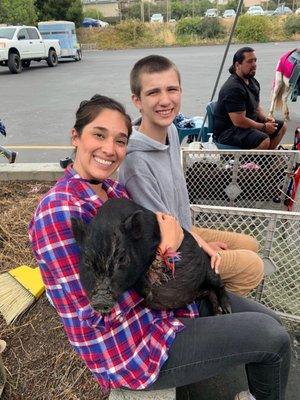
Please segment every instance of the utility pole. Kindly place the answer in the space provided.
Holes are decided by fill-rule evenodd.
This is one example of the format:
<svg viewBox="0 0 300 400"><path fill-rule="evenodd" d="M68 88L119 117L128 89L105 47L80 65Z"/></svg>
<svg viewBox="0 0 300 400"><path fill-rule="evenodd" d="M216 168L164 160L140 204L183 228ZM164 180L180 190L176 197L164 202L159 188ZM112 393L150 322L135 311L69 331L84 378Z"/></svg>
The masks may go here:
<svg viewBox="0 0 300 400"><path fill-rule="evenodd" d="M122 21L122 0L119 0L118 3L119 9L119 13L120 21Z"/></svg>
<svg viewBox="0 0 300 400"><path fill-rule="evenodd" d="M192 2L192 16L194 19L195 9L194 0Z"/></svg>
<svg viewBox="0 0 300 400"><path fill-rule="evenodd" d="M169 13L170 9L169 11L169 0L167 0L166 3L166 8L167 6L166 13L166 22L168 22L170 18Z"/></svg>
<svg viewBox="0 0 300 400"><path fill-rule="evenodd" d="M141 21L144 22L145 22L144 13L144 0L141 0L141 5L140 3L141 9Z"/></svg>

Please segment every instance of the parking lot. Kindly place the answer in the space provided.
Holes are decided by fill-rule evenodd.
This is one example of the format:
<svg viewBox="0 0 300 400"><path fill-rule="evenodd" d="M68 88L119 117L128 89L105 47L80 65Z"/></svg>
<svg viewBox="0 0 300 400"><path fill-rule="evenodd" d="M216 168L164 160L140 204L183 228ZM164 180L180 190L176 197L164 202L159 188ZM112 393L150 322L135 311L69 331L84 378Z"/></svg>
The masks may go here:
<svg viewBox="0 0 300 400"><path fill-rule="evenodd" d="M33 62L31 68L17 75L10 74L7 68L0 67L1 108L0 117L5 123L7 128L7 137L5 141L1 139L1 144L16 148L19 153L18 162L54 162L70 154L69 143L69 133L74 121L74 114L81 100L89 98L96 93L104 94L115 98L125 104L132 117L139 115L130 102L129 73L131 68L138 59L149 54L159 54L169 57L178 65L182 75L183 96L182 111L186 116L205 115L205 105L210 99L225 48L225 45L196 47L124 50L120 51L85 51L81 62L68 61L59 63L56 68L49 68L45 62L38 63ZM297 48L297 43L290 42L254 44L258 59L257 77L261 85L261 102L266 111L269 106L272 82L278 57L289 49ZM299 114L295 114L299 106L299 100L295 103L289 102L291 119L284 143L291 143L295 126L300 125ZM233 53L241 46L233 45L230 49L220 81L219 87L226 80Z"/></svg>

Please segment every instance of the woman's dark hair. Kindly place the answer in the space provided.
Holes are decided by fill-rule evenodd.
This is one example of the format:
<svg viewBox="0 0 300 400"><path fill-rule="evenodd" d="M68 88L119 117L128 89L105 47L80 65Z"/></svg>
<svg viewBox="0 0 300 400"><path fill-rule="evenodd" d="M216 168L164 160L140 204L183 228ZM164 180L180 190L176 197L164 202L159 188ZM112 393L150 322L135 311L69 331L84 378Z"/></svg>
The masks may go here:
<svg viewBox="0 0 300 400"><path fill-rule="evenodd" d="M132 131L132 124L130 116L126 112L125 108L122 104L115 100L106 96L96 94L89 100L85 100L81 102L78 109L76 113L76 120L74 126L77 132L79 137L80 137L85 126L93 121L103 110L108 109L119 112L124 118L128 131L128 138Z"/></svg>
<svg viewBox="0 0 300 400"><path fill-rule="evenodd" d="M255 51L253 48L249 47L242 47L234 54L233 58L233 62L229 69L229 73L231 74L235 73L235 64L237 61L240 65L242 63L245 58L245 53L253 52Z"/></svg>

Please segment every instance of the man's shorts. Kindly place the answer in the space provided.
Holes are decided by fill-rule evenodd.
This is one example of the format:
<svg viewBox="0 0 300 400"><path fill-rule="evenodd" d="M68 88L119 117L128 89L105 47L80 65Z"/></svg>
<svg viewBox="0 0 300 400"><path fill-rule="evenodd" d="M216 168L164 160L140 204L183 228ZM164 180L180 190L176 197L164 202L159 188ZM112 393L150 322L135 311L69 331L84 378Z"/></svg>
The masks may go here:
<svg viewBox="0 0 300 400"><path fill-rule="evenodd" d="M233 127L221 133L218 137L217 142L224 144L238 147L242 149L254 149L258 147L261 143L261 142L267 138L271 139L277 136L282 127L284 122L280 120L274 120L277 124L276 131L272 134L268 134L253 128L245 128Z"/></svg>

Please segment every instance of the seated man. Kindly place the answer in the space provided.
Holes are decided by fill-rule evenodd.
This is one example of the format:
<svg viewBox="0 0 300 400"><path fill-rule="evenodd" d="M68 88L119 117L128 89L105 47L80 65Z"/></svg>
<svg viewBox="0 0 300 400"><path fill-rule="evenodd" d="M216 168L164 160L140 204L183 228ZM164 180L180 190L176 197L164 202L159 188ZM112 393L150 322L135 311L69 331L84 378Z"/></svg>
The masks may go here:
<svg viewBox="0 0 300 400"><path fill-rule="evenodd" d="M234 54L233 63L229 70L231 74L220 90L219 97L215 107L214 116L214 129L213 136L215 141L223 144L235 146L244 149L275 149L280 142L287 129L285 122L266 117L260 105L260 86L258 82L254 77L256 72L256 63L257 59L254 50L249 47L243 47Z"/></svg>

